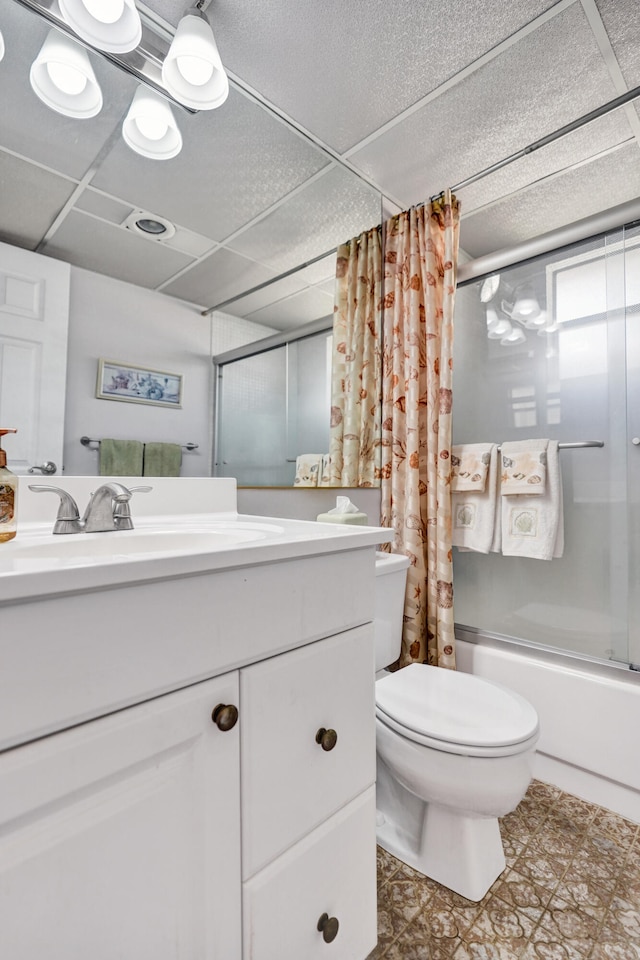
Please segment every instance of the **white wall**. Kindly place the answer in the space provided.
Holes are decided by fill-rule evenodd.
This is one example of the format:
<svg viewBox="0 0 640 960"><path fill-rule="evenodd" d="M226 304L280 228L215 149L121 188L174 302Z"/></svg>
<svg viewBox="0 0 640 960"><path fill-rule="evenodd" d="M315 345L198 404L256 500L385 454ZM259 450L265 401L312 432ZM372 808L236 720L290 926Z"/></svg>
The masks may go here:
<svg viewBox="0 0 640 960"><path fill-rule="evenodd" d="M98 452L79 444L82 435L98 439L106 437L198 444L198 451L183 454L182 476L210 476L211 466L212 418L212 374L211 355L271 334L273 329L222 314L203 318L198 307L141 287L72 266L71 285L64 460L64 472L71 475L98 475ZM183 406L179 409L95 398L98 362L100 358L181 374L184 378Z"/></svg>

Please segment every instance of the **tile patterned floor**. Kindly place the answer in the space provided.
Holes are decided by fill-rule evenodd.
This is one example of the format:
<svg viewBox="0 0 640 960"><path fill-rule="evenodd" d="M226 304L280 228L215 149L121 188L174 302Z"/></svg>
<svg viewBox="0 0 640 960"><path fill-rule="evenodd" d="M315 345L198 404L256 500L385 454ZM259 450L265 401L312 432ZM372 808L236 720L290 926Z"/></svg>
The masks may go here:
<svg viewBox="0 0 640 960"><path fill-rule="evenodd" d="M378 945L367 960L577 960L640 960L640 827L604 809L588 803L540 781L533 782L519 807L500 822L508 866L480 903L473 903L424 877L378 848Z"/></svg>

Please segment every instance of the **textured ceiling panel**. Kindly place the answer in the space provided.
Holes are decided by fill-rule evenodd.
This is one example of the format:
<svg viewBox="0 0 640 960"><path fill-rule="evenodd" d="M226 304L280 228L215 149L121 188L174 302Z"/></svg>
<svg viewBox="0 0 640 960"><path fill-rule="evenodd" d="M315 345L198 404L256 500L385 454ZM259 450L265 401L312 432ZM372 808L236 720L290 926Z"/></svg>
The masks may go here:
<svg viewBox="0 0 640 960"><path fill-rule="evenodd" d="M638 41L640 34L640 6L636 0L596 0L596 4L604 24L608 37L625 80L630 88L640 84L640 45Z"/></svg>
<svg viewBox="0 0 640 960"><path fill-rule="evenodd" d="M271 283L265 288L238 300L224 308L226 312L239 317L246 317L258 311L305 289L306 285L300 281L298 273L290 277Z"/></svg>
<svg viewBox="0 0 640 960"><path fill-rule="evenodd" d="M624 111L617 110L577 130L563 138L507 166L458 192L462 205L462 217L466 216L478 207L510 194L536 181L589 158L610 147L631 139L633 135Z"/></svg>
<svg viewBox="0 0 640 960"><path fill-rule="evenodd" d="M224 249L219 249L200 263L196 265L185 274L162 289L164 293L208 307L229 299L273 277L273 272L254 262ZM225 312L230 309L224 306Z"/></svg>
<svg viewBox="0 0 640 960"><path fill-rule="evenodd" d="M34 250L75 188L75 183L0 151L0 240Z"/></svg>
<svg viewBox="0 0 640 960"><path fill-rule="evenodd" d="M132 152L122 141L118 141L91 183L96 187L215 240L223 240L329 163L325 156L260 107L232 90L225 104L218 109L193 115L174 111L184 139L183 151L173 160L153 162Z"/></svg>
<svg viewBox="0 0 640 960"><path fill-rule="evenodd" d="M76 119L63 116L44 105L32 90L29 81L29 69L48 33L47 25L31 12L7 0L1 0L0 26L5 40L6 54L0 65L0 145L65 174L79 179L84 175L102 146L119 126L136 87L133 80L98 56L92 55L91 62L103 93L104 103L102 110L95 118Z"/></svg>
<svg viewBox="0 0 640 960"><path fill-rule="evenodd" d="M293 329L319 318L332 315L334 303L333 297L315 289L308 289L289 298L262 309L248 316L247 319L273 327L279 330Z"/></svg>
<svg viewBox="0 0 640 960"><path fill-rule="evenodd" d="M42 252L47 255L59 258L78 266L125 281L135 283L145 287L155 287L190 262L189 258L156 242L141 238L121 228L102 223L94 218L72 211Z"/></svg>
<svg viewBox="0 0 640 960"><path fill-rule="evenodd" d="M505 51L497 58L352 156L351 161L408 206L472 175L612 98L616 92L580 4L574 4Z"/></svg>
<svg viewBox="0 0 640 960"><path fill-rule="evenodd" d="M399 3L375 0L346 3L342 0L311 3L271 0L259 4L251 0L217 0L209 9L223 63L277 106L339 152L346 150L550 7L555 0L512 0L508 3L475 0L453 3L449 0L405 0Z"/></svg>
<svg viewBox="0 0 640 960"><path fill-rule="evenodd" d="M475 258L501 248L506 248L546 232L638 197L640 193L640 150L635 143L622 147L611 154L568 172L564 175L524 191L462 221L460 232L460 245Z"/></svg>
<svg viewBox="0 0 640 960"><path fill-rule="evenodd" d="M230 247L240 253L262 262L277 273L282 272L330 250L339 243L356 235L380 222L380 197L354 175L342 168L333 168L278 208L271 214L232 241Z"/></svg>
<svg viewBox="0 0 640 960"><path fill-rule="evenodd" d="M124 204L119 201L90 189L85 189L75 202L74 206L78 209L91 213L114 224L121 224L134 209L131 204Z"/></svg>

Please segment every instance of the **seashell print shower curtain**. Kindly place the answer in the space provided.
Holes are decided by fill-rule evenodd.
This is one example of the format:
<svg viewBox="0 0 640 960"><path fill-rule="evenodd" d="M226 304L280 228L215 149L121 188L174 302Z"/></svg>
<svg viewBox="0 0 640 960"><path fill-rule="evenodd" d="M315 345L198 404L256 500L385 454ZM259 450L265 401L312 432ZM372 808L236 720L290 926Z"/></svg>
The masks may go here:
<svg viewBox="0 0 640 960"><path fill-rule="evenodd" d="M459 203L448 190L440 198L386 220L384 234L382 403L381 524L395 529L394 551L409 556L402 650L398 666L421 661L455 670L450 481L453 322L459 231Z"/></svg>
<svg viewBox="0 0 640 960"><path fill-rule="evenodd" d="M380 230L378 226L339 246L337 250L333 338L330 439L330 486L371 487L380 485L380 402L381 380L381 300L380 296L382 269Z"/></svg>

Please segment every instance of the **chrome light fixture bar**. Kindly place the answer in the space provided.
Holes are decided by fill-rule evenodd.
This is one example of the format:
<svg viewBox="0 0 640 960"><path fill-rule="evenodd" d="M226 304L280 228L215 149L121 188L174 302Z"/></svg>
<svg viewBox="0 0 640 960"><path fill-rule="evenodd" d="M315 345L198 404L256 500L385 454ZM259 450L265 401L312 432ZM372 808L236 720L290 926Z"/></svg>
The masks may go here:
<svg viewBox="0 0 640 960"><path fill-rule="evenodd" d="M191 114L198 113L197 109L187 106L168 91L162 80L162 66L170 47L175 32L159 21L142 6L138 8L142 25L142 36L139 44L134 50L124 53L113 53L102 50L89 43L77 34L62 17L56 0L14 0L19 4L35 13L52 26L89 50L114 64L128 74L176 106Z"/></svg>

